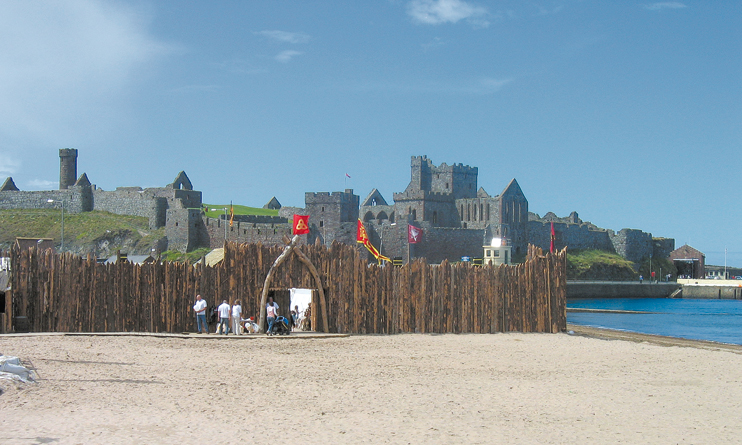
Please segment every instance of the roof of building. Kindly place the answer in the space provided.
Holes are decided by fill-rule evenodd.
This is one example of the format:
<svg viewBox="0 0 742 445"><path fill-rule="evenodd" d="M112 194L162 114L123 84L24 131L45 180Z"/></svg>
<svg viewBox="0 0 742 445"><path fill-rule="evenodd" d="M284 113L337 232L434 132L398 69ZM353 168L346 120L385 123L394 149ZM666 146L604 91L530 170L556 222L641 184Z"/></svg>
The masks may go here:
<svg viewBox="0 0 742 445"><path fill-rule="evenodd" d="M7 177L6 179L0 187L0 191L19 191L12 178L13 177Z"/></svg>
<svg viewBox="0 0 742 445"><path fill-rule="evenodd" d="M374 188L365 199L360 206L389 205L378 190L378 189Z"/></svg>
<svg viewBox="0 0 742 445"><path fill-rule="evenodd" d="M274 209L276 210L281 208L282 206L275 196L273 196L269 201L269 202L264 205L263 208L268 209Z"/></svg>
<svg viewBox="0 0 742 445"><path fill-rule="evenodd" d="M669 259L704 259L706 255L694 248L686 244L673 251L669 255Z"/></svg>

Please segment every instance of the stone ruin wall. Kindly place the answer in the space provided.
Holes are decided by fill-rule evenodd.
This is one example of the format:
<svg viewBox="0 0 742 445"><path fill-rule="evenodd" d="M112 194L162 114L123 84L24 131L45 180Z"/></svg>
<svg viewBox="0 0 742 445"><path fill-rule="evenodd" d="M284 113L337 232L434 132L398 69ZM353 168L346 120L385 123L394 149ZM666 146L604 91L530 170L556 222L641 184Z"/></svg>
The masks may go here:
<svg viewBox="0 0 742 445"><path fill-rule="evenodd" d="M615 249L610 237L609 232L605 230L599 231L590 230L587 224L577 224L554 222L556 244L555 248L560 249L566 246L570 249L577 250L583 250L596 249L616 253ZM527 232L528 242L546 251L550 250L551 234L551 227L550 222L535 221L533 220L527 223Z"/></svg>
<svg viewBox="0 0 742 445"><path fill-rule="evenodd" d="M90 210L91 204L90 192L84 187L72 187L65 190L33 191L4 191L0 192L0 209L61 209L63 199L64 200L65 211L71 213L79 213ZM47 200L54 200L51 204Z"/></svg>

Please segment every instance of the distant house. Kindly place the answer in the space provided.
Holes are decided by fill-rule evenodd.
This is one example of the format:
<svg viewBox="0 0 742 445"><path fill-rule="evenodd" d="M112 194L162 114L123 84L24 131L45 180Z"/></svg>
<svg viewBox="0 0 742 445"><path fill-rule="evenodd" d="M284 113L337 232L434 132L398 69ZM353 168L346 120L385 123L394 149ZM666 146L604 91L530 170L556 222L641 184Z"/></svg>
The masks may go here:
<svg viewBox="0 0 742 445"><path fill-rule="evenodd" d="M670 253L669 258L677 268L679 277L695 279L701 279L706 276L705 265L705 254L694 248L686 244Z"/></svg>
<svg viewBox="0 0 742 445"><path fill-rule="evenodd" d="M51 249L55 250L54 244L54 240L51 238L44 238L22 237L16 237L16 243L17 247L21 250L26 250L35 246L36 246L41 250Z"/></svg>
<svg viewBox="0 0 742 445"><path fill-rule="evenodd" d="M270 199L268 203L267 203L262 207L265 209L269 209L278 210L282 207L280 203L275 196Z"/></svg>

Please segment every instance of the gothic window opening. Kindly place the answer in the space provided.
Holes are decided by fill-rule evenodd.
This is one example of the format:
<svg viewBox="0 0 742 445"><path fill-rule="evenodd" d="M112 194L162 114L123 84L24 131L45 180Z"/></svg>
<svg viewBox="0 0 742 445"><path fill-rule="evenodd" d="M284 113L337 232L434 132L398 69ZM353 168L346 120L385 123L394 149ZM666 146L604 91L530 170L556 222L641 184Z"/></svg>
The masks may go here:
<svg viewBox="0 0 742 445"><path fill-rule="evenodd" d="M432 216L432 220L433 224L437 224L438 222L438 220L437 211L434 211Z"/></svg>
<svg viewBox="0 0 742 445"><path fill-rule="evenodd" d="M413 220L417 220L416 215L416 209L413 209L412 212L412 218Z"/></svg>

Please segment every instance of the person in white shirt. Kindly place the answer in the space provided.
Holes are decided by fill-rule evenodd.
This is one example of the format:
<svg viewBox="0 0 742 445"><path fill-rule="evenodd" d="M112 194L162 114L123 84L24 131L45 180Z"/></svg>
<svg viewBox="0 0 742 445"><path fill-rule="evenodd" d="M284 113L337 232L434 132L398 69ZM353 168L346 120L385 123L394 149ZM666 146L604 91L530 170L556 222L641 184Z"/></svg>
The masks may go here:
<svg viewBox="0 0 742 445"><path fill-rule="evenodd" d="M238 335L240 332L240 327L242 308L239 300L237 300L232 308L232 330L235 335Z"/></svg>
<svg viewBox="0 0 742 445"><path fill-rule="evenodd" d="M268 325L267 335L271 335L272 333L273 326L278 315L278 308L279 308L278 304L274 302L273 297L268 297L268 301L266 307L266 313Z"/></svg>
<svg viewBox="0 0 742 445"><path fill-rule="evenodd" d="M208 326L206 316L207 302L202 299L201 295L197 295L195 305L194 303L193 310L196 312L197 326L198 333L202 333L202 325L203 327L203 333L208 333Z"/></svg>
<svg viewBox="0 0 742 445"><path fill-rule="evenodd" d="M223 302L218 308L219 315L220 319L219 328L224 335L227 335L229 328L230 306L227 302L227 300L223 300Z"/></svg>

